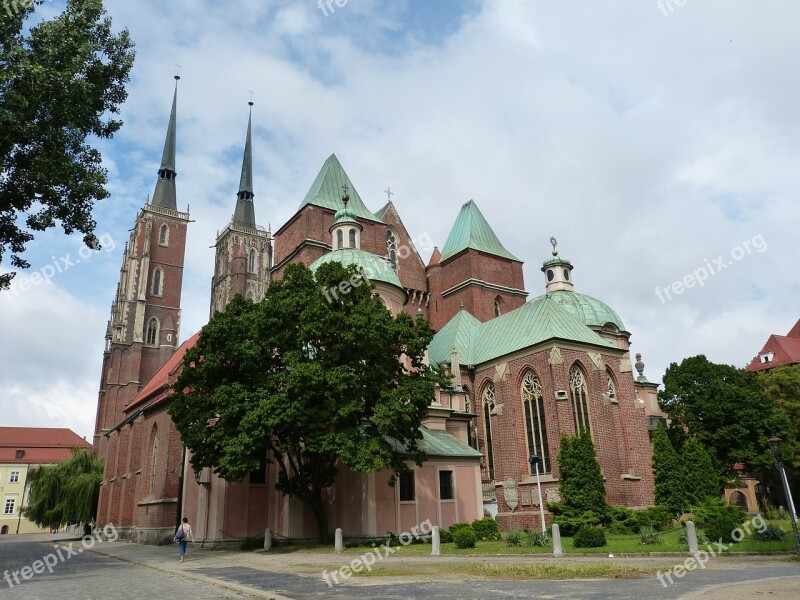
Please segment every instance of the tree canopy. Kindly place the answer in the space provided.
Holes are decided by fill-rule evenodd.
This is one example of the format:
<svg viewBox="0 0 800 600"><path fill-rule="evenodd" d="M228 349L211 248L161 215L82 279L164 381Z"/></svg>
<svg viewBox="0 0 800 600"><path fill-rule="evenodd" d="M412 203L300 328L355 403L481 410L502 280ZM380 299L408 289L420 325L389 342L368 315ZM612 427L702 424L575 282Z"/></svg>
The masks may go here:
<svg viewBox="0 0 800 600"><path fill-rule="evenodd" d="M0 264L9 252L11 265L17 269L31 266L23 257L26 246L34 237L33 232L41 232L60 224L66 234L81 233L87 246L98 247L92 210L94 203L108 197L106 171L102 166L100 152L89 144L89 138L111 138L123 123L112 117L128 97L125 88L134 59L133 44L127 30L114 34L101 0L67 0L65 11L53 19L31 23L38 2L10 2L0 17ZM0 274L0 291L8 287L15 273Z"/></svg>
<svg viewBox="0 0 800 600"><path fill-rule="evenodd" d="M587 511L593 511L602 514L606 507L606 494L603 477L590 434L585 431L576 436L562 436L557 460L559 471L559 488L564 500L564 505L580 514Z"/></svg>
<svg viewBox="0 0 800 600"><path fill-rule="evenodd" d="M656 504L668 507L672 515L682 513L686 505L686 492L684 482L684 473L677 453L668 437L663 426L660 422L653 435L652 465L654 474L654 493Z"/></svg>
<svg viewBox="0 0 800 600"><path fill-rule="evenodd" d="M94 519L98 503L100 486L103 476L103 460L95 457L90 450L74 448L69 459L57 464L33 467L28 475L27 481L30 491L30 501L24 509L24 516L41 527L56 525L62 526L71 523L82 523L87 524Z"/></svg>
<svg viewBox="0 0 800 600"><path fill-rule="evenodd" d="M394 318L368 285L355 286L329 302L323 292L359 276L352 265L347 271L337 262L321 265L315 275L301 263L287 266L283 278L271 283L263 300L256 304L239 296L205 326L196 345L185 354L182 372L173 386L174 398L169 411L187 447L192 451L192 468L210 467L227 480L240 480L268 459L279 466L277 489L304 502L315 513L321 538L328 538L323 491L335 482L338 462L357 472L370 472L386 468L400 473L406 469L405 458L392 440L407 448L407 455L419 463L425 458L416 445L421 436L420 423L435 395L435 384L447 382L443 374L424 363L425 350L433 336L428 321L401 313Z"/></svg>
<svg viewBox="0 0 800 600"><path fill-rule="evenodd" d="M711 452L715 467L720 474L729 473L734 463L745 463L751 472L771 470L774 462L767 440L774 433L783 437L788 437L790 425L787 418L777 410L774 401L767 396L757 374L727 365L711 363L704 355L684 359L680 364L672 363L664 374L664 390L659 392L659 403L672 421L670 431L681 446L687 437L694 437Z"/></svg>

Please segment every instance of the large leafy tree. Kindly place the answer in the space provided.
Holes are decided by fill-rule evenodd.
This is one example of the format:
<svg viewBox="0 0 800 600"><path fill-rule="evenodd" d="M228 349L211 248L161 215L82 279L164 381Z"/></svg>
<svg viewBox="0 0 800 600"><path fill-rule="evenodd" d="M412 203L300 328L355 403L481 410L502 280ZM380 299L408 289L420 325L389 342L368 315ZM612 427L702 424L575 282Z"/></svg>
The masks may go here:
<svg viewBox="0 0 800 600"><path fill-rule="evenodd" d="M591 437L587 431L575 436L562 436L560 444L560 448L557 460L559 469L559 487L566 507L580 514L590 510L602 514L606 507L606 492L602 473Z"/></svg>
<svg viewBox="0 0 800 600"><path fill-rule="evenodd" d="M775 404L765 393L757 374L727 365L711 363L704 355L684 359L680 364L671 363L664 376L664 388L659 394L659 403L671 420L671 431L680 445L689 437L695 437L711 452L715 467L720 475L729 474L734 463L745 463L752 473L771 469L774 461L766 442L773 432L783 437L788 434L789 422L776 408Z"/></svg>
<svg viewBox="0 0 800 600"><path fill-rule="evenodd" d="M654 492L656 504L667 506L673 514L682 513L686 503L686 491L684 483L684 473L681 462L662 424L660 422L653 436L652 464L654 475L655 488Z"/></svg>
<svg viewBox="0 0 800 600"><path fill-rule="evenodd" d="M760 373L760 378L766 394L775 405L780 415L791 424L785 434L777 433L783 439L782 448L783 461L787 474L787 478L796 499L800 493L800 479L797 475L800 471L800 365L795 365L775 368ZM776 484L772 489L780 489L781 485L775 469L771 468L766 473Z"/></svg>
<svg viewBox="0 0 800 600"><path fill-rule="evenodd" d="M29 472L27 480L30 490L30 502L24 510L25 517L41 527L56 525L62 526L71 523L82 523L87 524L94 518L97 509L100 486L103 476L103 460L95 457L91 451L75 448L69 459L57 464L35 467Z"/></svg>
<svg viewBox="0 0 800 600"><path fill-rule="evenodd" d="M7 2L0 19L0 263L9 252L11 265L17 269L31 266L22 256L35 231L43 231L60 224L66 234L82 233L85 244L96 247L95 224L91 214L94 203L107 197L107 174L101 163L101 153L89 144L90 138L111 138L123 123L112 117L127 98L125 87L134 58L133 45L127 30L114 34L101 0L67 0L65 11L53 19L31 24L38 2ZM14 273L0 274L0 290L8 287Z"/></svg>
<svg viewBox="0 0 800 600"><path fill-rule="evenodd" d="M360 473L386 469L400 472L406 469L398 441L418 463L425 458L416 445L421 436L419 426L434 396L436 383L446 383L443 374L424 363L425 349L433 337L428 322L402 313L394 318L368 285L353 286L348 294L323 293L345 281L360 280L353 266L345 270L338 262L320 266L315 274L301 264L288 265L282 279L271 283L263 300L256 304L239 296L205 326L196 345L186 353L181 374L173 387L174 398L169 412L192 455L192 468L210 467L227 480L240 480L267 458L279 466L278 490L301 500L314 512L321 540L328 538L324 491L335 482L338 463Z"/></svg>

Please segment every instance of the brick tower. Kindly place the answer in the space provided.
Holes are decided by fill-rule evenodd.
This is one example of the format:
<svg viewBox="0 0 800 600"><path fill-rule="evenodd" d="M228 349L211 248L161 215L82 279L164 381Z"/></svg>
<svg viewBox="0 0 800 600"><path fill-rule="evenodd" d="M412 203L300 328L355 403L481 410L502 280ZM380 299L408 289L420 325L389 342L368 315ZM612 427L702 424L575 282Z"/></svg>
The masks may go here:
<svg viewBox="0 0 800 600"><path fill-rule="evenodd" d="M256 225L255 221L252 162L252 102L250 102L251 112L249 117L240 182L236 205L231 221L217 238L216 243L215 269L212 277L210 317L217 312L222 312L237 293L256 302L263 298L269 280L272 261L271 233Z"/></svg>
<svg viewBox="0 0 800 600"><path fill-rule="evenodd" d="M105 458L108 452L106 432L123 420L125 407L175 351L178 345L181 293L187 226L190 214L177 210L175 180L177 75L176 85L162 159L152 200L145 203L137 217L124 251L119 281L107 328L93 445L96 455Z"/></svg>

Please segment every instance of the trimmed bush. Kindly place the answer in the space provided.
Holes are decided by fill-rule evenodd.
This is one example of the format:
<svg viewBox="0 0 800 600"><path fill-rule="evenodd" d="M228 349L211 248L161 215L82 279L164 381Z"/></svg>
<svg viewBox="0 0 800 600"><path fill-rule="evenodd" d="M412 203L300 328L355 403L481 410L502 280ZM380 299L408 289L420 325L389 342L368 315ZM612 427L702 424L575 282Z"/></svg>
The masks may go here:
<svg viewBox="0 0 800 600"><path fill-rule="evenodd" d="M604 531L600 528L595 526L583 526L574 534L574 548L592 548L601 547L606 545L606 540Z"/></svg>
<svg viewBox="0 0 800 600"><path fill-rule="evenodd" d="M551 547L551 540L549 534L545 532L527 531L527 540L528 546L533 547Z"/></svg>
<svg viewBox="0 0 800 600"><path fill-rule="evenodd" d="M731 514L721 512L712 516L708 521L705 531L706 535L714 542L720 540L726 544L735 542L730 534L741 525L743 521L735 519Z"/></svg>
<svg viewBox="0 0 800 600"><path fill-rule="evenodd" d="M753 534L753 538L759 541L786 541L786 533L781 529L773 525L769 525L764 529L758 532L758 530Z"/></svg>
<svg viewBox="0 0 800 600"><path fill-rule="evenodd" d="M663 539L661 535L651 526L643 526L640 530L640 540L642 544L649 545L657 545L663 543Z"/></svg>
<svg viewBox="0 0 800 600"><path fill-rule="evenodd" d="M656 530L661 530L669 526L674 516L669 507L662 505L656 505L649 507L643 511L638 513L636 518L641 531L641 527L648 526L652 527Z"/></svg>
<svg viewBox="0 0 800 600"><path fill-rule="evenodd" d="M600 517L593 511L587 511L579 515L574 513L574 511L567 510L565 513L554 518L554 522L558 524L562 536L567 537L573 537L578 530L584 526L598 526L601 522Z"/></svg>
<svg viewBox="0 0 800 600"><path fill-rule="evenodd" d="M474 531L471 527L457 528L453 534L453 539L456 547L460 549L474 548L476 544L476 535Z"/></svg>
<svg viewBox="0 0 800 600"><path fill-rule="evenodd" d="M518 547L522 546L523 532L519 530L510 530L506 535L506 546L511 547Z"/></svg>
<svg viewBox="0 0 800 600"><path fill-rule="evenodd" d="M615 534L629 534L638 532L639 528L639 524L636 513L632 510L626 507L610 505L606 507L605 514L606 515L605 522L607 526L607 532Z"/></svg>
<svg viewBox="0 0 800 600"><path fill-rule="evenodd" d="M473 521L471 525L479 541L494 541L502 539L497 522L491 517Z"/></svg>
<svg viewBox="0 0 800 600"><path fill-rule="evenodd" d="M691 511L694 516L694 521L699 528L708 529L712 521L718 521L723 518L730 522L736 523L731 530L742 524L747 518L747 514L739 505L730 503L721 499L714 499L697 506L693 506Z"/></svg>

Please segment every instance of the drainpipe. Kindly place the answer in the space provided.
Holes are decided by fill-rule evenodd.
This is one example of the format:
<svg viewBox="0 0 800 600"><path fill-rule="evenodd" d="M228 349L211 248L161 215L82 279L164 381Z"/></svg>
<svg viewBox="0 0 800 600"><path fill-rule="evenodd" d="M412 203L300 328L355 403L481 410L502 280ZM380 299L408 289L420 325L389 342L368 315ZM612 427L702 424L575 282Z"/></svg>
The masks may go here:
<svg viewBox="0 0 800 600"><path fill-rule="evenodd" d="M175 531L179 528L181 523L184 500L184 478L186 455L186 446L182 444L180 466L181 464L178 481L178 498Z"/></svg>

